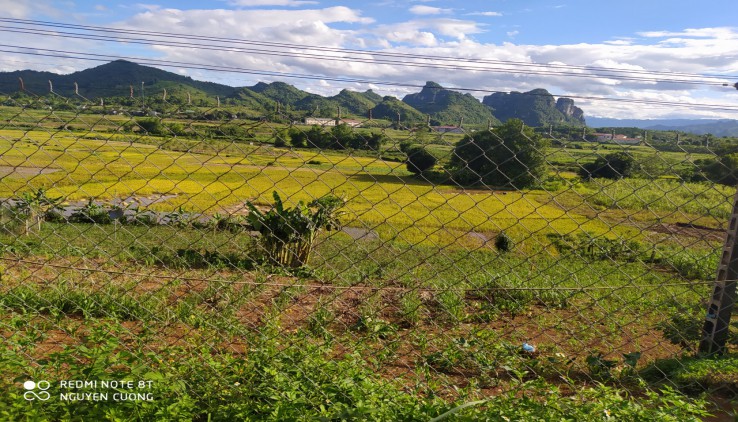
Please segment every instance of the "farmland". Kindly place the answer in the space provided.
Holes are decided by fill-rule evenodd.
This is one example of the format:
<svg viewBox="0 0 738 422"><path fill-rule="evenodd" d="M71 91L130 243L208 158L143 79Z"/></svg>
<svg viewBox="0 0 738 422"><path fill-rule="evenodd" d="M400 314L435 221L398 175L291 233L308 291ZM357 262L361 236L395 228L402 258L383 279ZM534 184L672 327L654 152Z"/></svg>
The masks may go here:
<svg viewBox="0 0 738 422"><path fill-rule="evenodd" d="M0 198L13 199L42 188L49 198L59 197L69 207L103 213L121 207L164 217L157 222L51 219L24 233L5 220L1 237L3 270L0 291L0 330L8 347L0 360L0 369L17 380L3 379L0 415L10 420L25 415L63 419L72 414L110 420L132 414L139 418L199 420L353 418L423 421L472 401L486 400L451 417L529 419L619 417L623 419L672 420L698 419L715 406L693 393L695 383L705 391L722 390L721 401L735 398L738 371L709 368L735 368L733 352L720 360L692 360L704 311L700 302L710 293L734 188L702 182L684 182L670 174L658 178L580 179L575 170L603 153L627 149L641 159L666 163L671 168L687 168L708 155L658 151L650 147L572 143L547 148L548 175L537 188L518 190L462 187L412 175L398 158L402 141L426 142L435 155L449 154L462 135L430 135L386 128L355 129L363 135L381 131L388 140L379 151L338 151L274 146L288 124L236 122L248 130L246 139L207 136L224 122L190 124L182 137L118 131L131 118L22 111L6 106L0 112L7 124L0 128ZM283 268L266 259L259 237L244 223L249 204L269 210L275 190L289 208L331 194L344 199L340 217L342 230L320 231L310 260L301 268ZM26 379L125 379L154 381L153 401L120 403L51 401L35 407L24 401L19 386ZM502 233L511 242L507 249L496 244ZM535 353L520 351L523 343L535 345Z"/></svg>

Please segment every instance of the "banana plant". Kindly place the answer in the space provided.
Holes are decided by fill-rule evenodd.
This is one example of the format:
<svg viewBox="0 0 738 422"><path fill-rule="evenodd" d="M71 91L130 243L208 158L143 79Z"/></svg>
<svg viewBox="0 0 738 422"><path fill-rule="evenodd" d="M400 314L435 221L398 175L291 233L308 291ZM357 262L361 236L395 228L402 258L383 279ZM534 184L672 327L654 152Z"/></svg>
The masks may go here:
<svg viewBox="0 0 738 422"><path fill-rule="evenodd" d="M34 226L40 231L42 222L47 214L52 211L58 209L62 201L61 197L52 198L47 195L43 187L35 191L25 192L18 197L12 207L12 211L16 219L23 220L24 230L24 235L29 235Z"/></svg>
<svg viewBox="0 0 738 422"><path fill-rule="evenodd" d="M342 213L337 210L345 204L344 199L331 195L327 195L308 203L301 201L291 208L286 208L279 194L274 190L273 197L275 202L270 210L262 213L251 201L246 204L250 212L247 218L249 225L261 234L261 242L268 257L273 263L291 268L296 268L306 265L310 257L317 233L322 229L330 231L340 227L339 217Z"/></svg>

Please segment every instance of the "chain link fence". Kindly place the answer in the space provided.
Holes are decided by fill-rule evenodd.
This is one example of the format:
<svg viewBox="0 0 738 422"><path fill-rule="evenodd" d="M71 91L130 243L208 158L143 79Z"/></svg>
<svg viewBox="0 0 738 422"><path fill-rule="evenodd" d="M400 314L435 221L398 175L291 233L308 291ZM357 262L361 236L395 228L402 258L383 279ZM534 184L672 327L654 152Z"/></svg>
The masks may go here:
<svg viewBox="0 0 738 422"><path fill-rule="evenodd" d="M730 414L736 394L735 323L723 358L700 358L696 352L732 206L731 141L665 133L596 134L577 127L528 128L516 119L495 127L434 127L425 122L360 118L303 118L280 106L266 116L213 100L194 103L160 94L112 102L21 91L0 97L0 195L2 199L0 316L3 419L283 420L322 419L420 420L465 418L498 420L573 419L678 420Z"/></svg>

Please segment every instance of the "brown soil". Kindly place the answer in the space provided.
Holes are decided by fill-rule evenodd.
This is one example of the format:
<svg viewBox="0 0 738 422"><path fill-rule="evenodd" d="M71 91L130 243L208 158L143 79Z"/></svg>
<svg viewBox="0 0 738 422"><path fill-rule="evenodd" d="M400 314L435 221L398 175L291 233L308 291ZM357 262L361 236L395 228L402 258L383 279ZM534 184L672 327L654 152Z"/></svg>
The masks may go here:
<svg viewBox="0 0 738 422"><path fill-rule="evenodd" d="M648 230L673 236L695 238L707 241L717 242L725 240L725 229L716 229L698 225L694 225L687 223L665 224L662 223L650 226L646 228Z"/></svg>
<svg viewBox="0 0 738 422"><path fill-rule="evenodd" d="M44 174L49 174L60 171L60 169L45 167L46 168L38 167L24 167L4 166L0 165L0 177L29 177L36 176Z"/></svg>

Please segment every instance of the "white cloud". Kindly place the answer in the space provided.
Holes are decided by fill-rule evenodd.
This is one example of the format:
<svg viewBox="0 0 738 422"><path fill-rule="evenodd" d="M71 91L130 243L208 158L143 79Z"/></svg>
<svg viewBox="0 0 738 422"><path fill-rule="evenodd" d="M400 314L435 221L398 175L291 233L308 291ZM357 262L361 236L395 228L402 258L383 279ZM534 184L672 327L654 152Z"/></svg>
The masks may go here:
<svg viewBox="0 0 738 422"><path fill-rule="evenodd" d="M702 86L642 80L652 77L645 69L694 73L738 72L738 33L731 29L686 30L677 34L690 33L692 37L675 37L676 33L662 34L658 37L626 38L595 44L588 43L564 45L524 45L507 42L500 44L484 44L472 38L485 30L475 21L444 18L417 19L390 25L374 25L358 11L347 8L326 8L312 10L186 11L163 10L141 14L126 24L135 28L189 28L192 33L341 48L371 45L376 50L402 54L468 58L476 61L451 64L446 68L410 67L375 62L333 61L329 57L346 57L341 53L321 53L322 59L229 53L203 50L189 51L168 47L159 49L167 59L203 63L214 63L256 69L331 77L352 77L361 79L423 85L426 80L435 80L447 86L470 87L491 91L525 91L542 87L555 94L587 97L654 98L685 103L724 101L715 97L715 92ZM588 115L619 117L657 117L681 112L673 107L656 107L582 99L577 101ZM334 81L325 87L314 82L286 79L290 83L326 95L331 87L337 91L346 86ZM403 96L418 89L409 87L386 87L379 84L374 90L382 95ZM562 64L581 68L533 66L537 63ZM622 79L591 68L615 69ZM525 65L489 63L484 60L529 63ZM679 38L679 43L666 44L667 37ZM230 84L251 85L253 80L243 80ZM346 29L346 24L358 24L352 29ZM396 62L403 63L411 60L396 58ZM442 59L432 63L450 64ZM685 112L700 113L699 108ZM511 31L509 36L514 37L518 31ZM485 92L473 93L481 98ZM362 91L368 88L350 86Z"/></svg>
<svg viewBox="0 0 738 422"><path fill-rule="evenodd" d="M298 0L233 0L228 3L233 6L248 7L277 6L297 7L297 6L318 4L318 1Z"/></svg>
<svg viewBox="0 0 738 422"><path fill-rule="evenodd" d="M54 2L47 0L26 1L10 0L0 0L0 9L4 16L14 18L27 18L32 17L32 15L40 14L45 16L58 17L62 16L62 12L57 7Z"/></svg>
<svg viewBox="0 0 738 422"><path fill-rule="evenodd" d="M681 31L649 31L636 33L638 35L643 37L652 38L678 37L701 38L731 38L735 39L737 35L734 28L722 27L714 27L712 28L692 28Z"/></svg>
<svg viewBox="0 0 738 422"><path fill-rule="evenodd" d="M506 32L506 33L507 36L512 38L519 34L520 32L518 30L515 30Z"/></svg>
<svg viewBox="0 0 738 422"><path fill-rule="evenodd" d="M373 29L373 33L381 37L390 37L391 34L400 33L419 33L423 32L451 38L458 40L464 40L470 35L482 33L483 31L479 24L473 21L444 18L434 18L430 19L420 19L403 22L391 25L381 25Z"/></svg>
<svg viewBox="0 0 738 422"><path fill-rule="evenodd" d="M417 85L431 79L446 86L474 88L489 91L525 91L542 87L555 94L583 97L601 96L694 104L702 102L735 105L735 89L671 82L644 81L655 76L649 71L725 74L738 74L738 28L697 28L680 31L649 31L604 42L560 45L525 45L506 38L497 43L483 43L474 38L487 28L479 22L432 15L392 24L378 24L357 9L339 6L307 9L184 10L149 7L117 26L129 29L188 34L343 49L366 49L395 54L394 63L381 63L381 56L360 55L369 62L355 59L353 54L296 48L280 49L280 57L272 47L261 47L267 55L250 52L225 52L210 48L142 47L131 56L145 56L190 63L320 76L324 83L307 80L178 69L167 69L186 73L194 77L240 86L252 85L261 79L280 80L326 95L332 95L346 87L362 91L371 88L381 95L403 96L418 89L412 87L341 83L330 79L344 77L374 81ZM659 106L649 106L574 98L587 114L611 117L659 117L683 112L713 116L717 112ZM65 39L41 40L9 36L5 43L64 50L111 53L120 46L81 44ZM43 70L79 70L90 66L90 62L48 58L49 66ZM0 0L8 14L31 16L30 3ZM4 61L2 69L29 68L22 61L44 61L18 56ZM300 0L257 0L240 3L289 6ZM419 61L411 55L464 58L470 62L451 61L444 59ZM414 62L446 67L402 66ZM509 28L509 38L518 34L513 28ZM557 64L565 67L543 66L535 64ZM605 72L594 68L612 69L617 72ZM298 55L306 53L317 55L312 58ZM486 92L474 92L481 98Z"/></svg>
<svg viewBox="0 0 738 422"><path fill-rule="evenodd" d="M498 12L490 11L487 11L483 12L477 12L469 13L466 15L475 16L481 16L494 17L498 17L503 16L502 13Z"/></svg>
<svg viewBox="0 0 738 422"><path fill-rule="evenodd" d="M447 9L441 8L422 5L417 5L410 7L409 12L416 15L432 15L447 14L452 12L452 9Z"/></svg>

